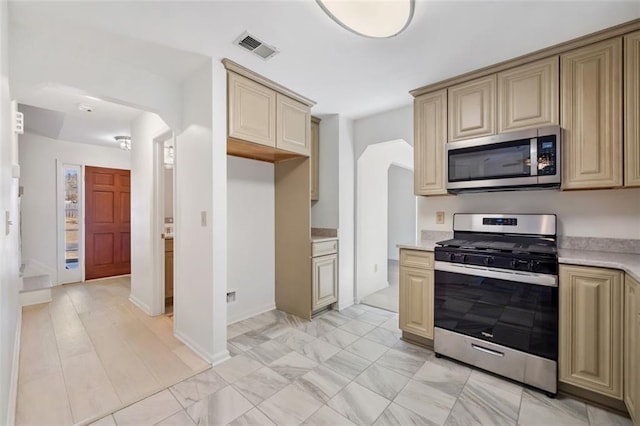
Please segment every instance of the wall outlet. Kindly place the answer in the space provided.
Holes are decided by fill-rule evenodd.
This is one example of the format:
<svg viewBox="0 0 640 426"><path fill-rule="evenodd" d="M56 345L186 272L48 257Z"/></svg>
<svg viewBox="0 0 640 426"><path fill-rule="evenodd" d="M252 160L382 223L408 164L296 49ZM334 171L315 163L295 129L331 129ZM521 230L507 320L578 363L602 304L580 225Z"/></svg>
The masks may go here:
<svg viewBox="0 0 640 426"><path fill-rule="evenodd" d="M227 303L234 303L236 300L236 291L229 291L231 292L227 292Z"/></svg>
<svg viewBox="0 0 640 426"><path fill-rule="evenodd" d="M374 272L378 272L378 264L374 264Z"/></svg>
<svg viewBox="0 0 640 426"><path fill-rule="evenodd" d="M202 227L206 227L207 225L207 212L205 211L201 211L201 225Z"/></svg>
<svg viewBox="0 0 640 426"><path fill-rule="evenodd" d="M436 224L444 224L445 220L445 215L444 211L437 211L436 214Z"/></svg>

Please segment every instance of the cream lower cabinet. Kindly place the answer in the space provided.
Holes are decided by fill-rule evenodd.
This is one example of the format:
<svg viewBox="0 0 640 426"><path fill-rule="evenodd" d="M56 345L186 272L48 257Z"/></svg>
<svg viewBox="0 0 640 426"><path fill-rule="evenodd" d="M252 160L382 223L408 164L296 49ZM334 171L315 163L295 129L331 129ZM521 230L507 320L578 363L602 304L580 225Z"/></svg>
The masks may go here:
<svg viewBox="0 0 640 426"><path fill-rule="evenodd" d="M622 149L622 37L612 39L590 45L561 55L561 126L563 130L563 168L562 189L571 189L610 188L623 186Z"/></svg>
<svg viewBox="0 0 640 426"><path fill-rule="evenodd" d="M623 272L615 270L591 267L560 265L559 302L559 381L621 400L623 396Z"/></svg>
<svg viewBox="0 0 640 426"><path fill-rule="evenodd" d="M625 276L624 333L624 401L629 412L632 418L637 425L640 420L640 283L628 275Z"/></svg>
<svg viewBox="0 0 640 426"><path fill-rule="evenodd" d="M399 311L399 325L401 330L422 337L433 339L434 317L434 286L433 253L415 250L400 249Z"/></svg>
<svg viewBox="0 0 640 426"><path fill-rule="evenodd" d="M414 101L414 194L419 195L442 195L447 194L446 185L446 154L447 132L447 89L418 96Z"/></svg>
<svg viewBox="0 0 640 426"><path fill-rule="evenodd" d="M338 270L337 241L333 240L317 242L312 243L312 311L316 311L338 301Z"/></svg>

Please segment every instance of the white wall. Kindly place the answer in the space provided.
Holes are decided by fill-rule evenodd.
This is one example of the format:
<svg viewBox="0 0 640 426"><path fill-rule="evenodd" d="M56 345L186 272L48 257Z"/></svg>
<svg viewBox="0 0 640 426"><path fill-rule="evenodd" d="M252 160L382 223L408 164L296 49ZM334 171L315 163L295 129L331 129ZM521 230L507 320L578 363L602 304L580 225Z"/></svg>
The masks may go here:
<svg viewBox="0 0 640 426"><path fill-rule="evenodd" d="M275 308L275 201L274 164L229 156L227 160L228 190L227 198L228 202L228 291L236 291L236 302L228 304L228 322L232 323Z"/></svg>
<svg viewBox="0 0 640 426"><path fill-rule="evenodd" d="M45 34L23 27L18 21L12 24L11 69L12 74L11 89L15 96L19 97L29 94L35 88L53 84L59 84L77 88L89 94L117 102L123 102L128 105L143 110L156 112L173 127L180 127L182 98L179 83L162 75L157 63L147 64L141 52L149 51L155 57L162 48L171 59L177 55L175 50L146 42L86 28L82 34L78 33L78 28L59 26L56 32L52 31ZM189 58L197 55L183 53Z"/></svg>
<svg viewBox="0 0 640 426"><path fill-rule="evenodd" d="M357 161L357 194L356 217L356 278L357 298L361 299L372 293L388 286L387 262L388 258L388 240L387 236L388 226L388 170L392 164L411 169L413 165L413 148L403 140L398 140L369 145Z"/></svg>
<svg viewBox="0 0 640 426"><path fill-rule="evenodd" d="M388 247L387 251L389 259L399 260L399 250L396 244L405 243L416 238L416 221L417 199L413 192L413 171L393 164L388 168Z"/></svg>
<svg viewBox="0 0 640 426"><path fill-rule="evenodd" d="M387 111L371 116L362 118L357 120L354 125L355 133L355 151L356 159L360 157L366 148L371 144L400 139L406 141L409 145L413 146L413 105Z"/></svg>
<svg viewBox="0 0 640 426"><path fill-rule="evenodd" d="M18 306L18 291L22 284L18 275L20 259L19 252L19 225L17 187L17 179L12 178L11 165L18 162L17 139L11 130L11 99L9 91L8 32L8 2L1 0L0 5L0 212L2 219L0 226L0 424L13 424L17 383L17 356L19 348L18 334L21 311ZM5 234L4 218L5 212L9 212L14 225L10 227L9 234Z"/></svg>
<svg viewBox="0 0 640 426"><path fill-rule="evenodd" d="M355 300L355 159L354 152L355 148L354 129L353 121L343 117L339 117L339 140L338 144L339 150L338 180L339 184L338 192L339 202L339 226L338 230L339 246L339 309L343 309L353 304Z"/></svg>
<svg viewBox="0 0 640 426"><path fill-rule="evenodd" d="M19 138L20 151L19 160L21 168L20 184L24 191L21 201L22 219L22 256L25 262L35 261L54 273L51 278L56 280L57 262L57 233L56 160L68 164L125 169L131 169L131 156L129 152L114 148L57 140L34 134L26 133Z"/></svg>
<svg viewBox="0 0 640 426"><path fill-rule="evenodd" d="M418 197L418 230L452 230L452 214L456 212L502 212L525 213L556 213L560 222L558 231L561 235L621 238L640 238L640 189L618 190L558 191L552 190L485 193L438 197ZM358 150L364 150L368 144L379 142L383 136L390 139L403 138L412 144L413 130L413 108L409 107L392 110L356 121L356 143ZM445 225L435 225L435 211L445 211Z"/></svg>
<svg viewBox="0 0 640 426"><path fill-rule="evenodd" d="M554 190L502 192L475 194L462 194L457 196L435 197L419 197L419 229L440 230L452 230L452 214L457 212L474 213L552 213L558 215L558 234L572 236L640 239L640 189L622 189L620 190L597 190L565 192ZM435 211L445 211L445 225L435 225Z"/></svg>
<svg viewBox="0 0 640 426"><path fill-rule="evenodd" d="M322 117L320 124L319 167L319 179L320 193L319 200L312 202L311 209L312 220L311 221L311 226L317 228L338 228L339 207L338 198L339 198L338 181L339 157L338 159L339 149L338 144L340 139L339 130L339 119L338 115L329 115Z"/></svg>
<svg viewBox="0 0 640 426"><path fill-rule="evenodd" d="M155 229L156 217L156 206L154 190L154 169L155 165L154 148L154 139L159 137L163 132L168 130L166 123L157 115L152 113L143 113L131 123L131 274L131 290L130 299L149 315L157 315L162 312L155 311L154 298L156 294L155 289L158 283L162 281L157 264L161 259L154 259L153 254L160 239L160 233Z"/></svg>

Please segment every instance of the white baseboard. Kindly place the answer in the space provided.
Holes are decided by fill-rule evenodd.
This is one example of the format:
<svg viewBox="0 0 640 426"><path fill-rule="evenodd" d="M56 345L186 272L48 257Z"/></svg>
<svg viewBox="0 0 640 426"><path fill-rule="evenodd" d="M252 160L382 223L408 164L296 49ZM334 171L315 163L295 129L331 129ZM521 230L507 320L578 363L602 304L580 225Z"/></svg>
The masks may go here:
<svg viewBox="0 0 640 426"><path fill-rule="evenodd" d="M179 340L186 346L201 357L211 363L212 363L218 354L215 356L207 351L198 344L193 341L188 337L179 331L174 329L174 336Z"/></svg>
<svg viewBox="0 0 640 426"><path fill-rule="evenodd" d="M227 321L228 325L244 320L263 313L276 309L275 303L270 303L254 310L247 312L246 311L241 314L233 316L228 316ZM226 310L229 312L229 309Z"/></svg>
<svg viewBox="0 0 640 426"><path fill-rule="evenodd" d="M212 365L213 366L220 364L225 361L231 358L229 352L225 349L224 351L219 352L213 356Z"/></svg>
<svg viewBox="0 0 640 426"><path fill-rule="evenodd" d="M149 307L149 306L144 303L138 299L132 294L130 294L129 299L129 301L139 308L145 313L150 316L153 316Z"/></svg>
<svg viewBox="0 0 640 426"><path fill-rule="evenodd" d="M339 311L347 308L353 305L354 305L355 301L354 299L351 299L344 302L339 302L338 305L338 309Z"/></svg>
<svg viewBox="0 0 640 426"><path fill-rule="evenodd" d="M14 345L11 379L8 397L8 411L6 421L7 419L7 425L15 425L15 417L17 406L17 397L18 387L19 369L20 347L21 335L22 309L18 309L18 313L16 325L16 331Z"/></svg>

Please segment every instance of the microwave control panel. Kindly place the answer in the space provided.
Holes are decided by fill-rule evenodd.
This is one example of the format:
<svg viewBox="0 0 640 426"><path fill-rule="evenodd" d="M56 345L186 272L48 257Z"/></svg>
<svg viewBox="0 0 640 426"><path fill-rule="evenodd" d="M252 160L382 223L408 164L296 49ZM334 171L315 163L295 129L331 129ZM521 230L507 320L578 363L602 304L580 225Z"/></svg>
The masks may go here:
<svg viewBox="0 0 640 426"><path fill-rule="evenodd" d="M556 156L556 145L557 143L555 135L538 137L537 142L537 151L538 175L556 175L556 170L557 159Z"/></svg>

